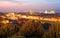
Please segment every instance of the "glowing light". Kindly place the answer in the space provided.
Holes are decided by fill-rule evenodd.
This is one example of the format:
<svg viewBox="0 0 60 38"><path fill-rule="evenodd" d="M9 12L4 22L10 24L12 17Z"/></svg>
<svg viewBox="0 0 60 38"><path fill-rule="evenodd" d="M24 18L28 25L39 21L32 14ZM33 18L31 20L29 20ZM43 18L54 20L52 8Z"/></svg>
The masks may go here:
<svg viewBox="0 0 60 38"><path fill-rule="evenodd" d="M26 18L26 16L22 16L25 18Z"/></svg>
<svg viewBox="0 0 60 38"><path fill-rule="evenodd" d="M48 11L46 9L44 13L46 13L47 15Z"/></svg>
<svg viewBox="0 0 60 38"><path fill-rule="evenodd" d="M50 12L51 14L55 14L55 12L53 8L51 8Z"/></svg>
<svg viewBox="0 0 60 38"><path fill-rule="evenodd" d="M10 22L8 20L4 20L3 19L2 23L6 24Z"/></svg>
<svg viewBox="0 0 60 38"><path fill-rule="evenodd" d="M3 18L7 18L5 16L1 16Z"/></svg>
<svg viewBox="0 0 60 38"><path fill-rule="evenodd" d="M32 14L32 10L30 8L30 14Z"/></svg>

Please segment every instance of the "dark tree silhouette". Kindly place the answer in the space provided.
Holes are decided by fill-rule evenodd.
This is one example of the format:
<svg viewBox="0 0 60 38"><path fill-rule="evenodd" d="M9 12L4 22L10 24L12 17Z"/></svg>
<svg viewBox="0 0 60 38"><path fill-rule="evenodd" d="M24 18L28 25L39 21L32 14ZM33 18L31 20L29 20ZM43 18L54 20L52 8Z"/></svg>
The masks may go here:
<svg viewBox="0 0 60 38"><path fill-rule="evenodd" d="M33 20L28 23L23 25L20 30L21 36L25 36L26 38L30 38L34 37L38 38L42 38L43 34L42 27L41 28L42 25L40 21L36 20Z"/></svg>
<svg viewBox="0 0 60 38"><path fill-rule="evenodd" d="M44 31L48 31L50 26L51 26L51 24L46 22L47 23L41 24L43 25L43 29Z"/></svg>

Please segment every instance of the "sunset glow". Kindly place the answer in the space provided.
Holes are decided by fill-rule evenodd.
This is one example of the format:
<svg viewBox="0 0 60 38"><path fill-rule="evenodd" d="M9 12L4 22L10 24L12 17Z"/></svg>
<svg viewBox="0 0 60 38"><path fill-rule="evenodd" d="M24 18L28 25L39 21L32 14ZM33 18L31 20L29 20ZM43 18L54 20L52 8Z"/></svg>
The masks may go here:
<svg viewBox="0 0 60 38"><path fill-rule="evenodd" d="M7 12L13 11L17 11L15 12L27 10L33 9L31 10L35 11L46 10L46 9L50 10L48 9L53 8L57 11L59 11L60 9L60 0L55 1L57 0L0 0L0 11L5 11L3 12L9 11Z"/></svg>

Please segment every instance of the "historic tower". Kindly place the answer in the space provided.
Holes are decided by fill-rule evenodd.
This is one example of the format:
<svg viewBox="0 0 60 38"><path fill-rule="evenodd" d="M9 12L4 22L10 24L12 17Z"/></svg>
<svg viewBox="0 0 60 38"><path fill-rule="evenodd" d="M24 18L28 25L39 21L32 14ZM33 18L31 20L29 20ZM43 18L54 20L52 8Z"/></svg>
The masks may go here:
<svg viewBox="0 0 60 38"><path fill-rule="evenodd" d="M30 12L28 13L32 14L33 12L30 8Z"/></svg>
<svg viewBox="0 0 60 38"><path fill-rule="evenodd" d="M47 14L48 14L48 11L46 9L44 13Z"/></svg>

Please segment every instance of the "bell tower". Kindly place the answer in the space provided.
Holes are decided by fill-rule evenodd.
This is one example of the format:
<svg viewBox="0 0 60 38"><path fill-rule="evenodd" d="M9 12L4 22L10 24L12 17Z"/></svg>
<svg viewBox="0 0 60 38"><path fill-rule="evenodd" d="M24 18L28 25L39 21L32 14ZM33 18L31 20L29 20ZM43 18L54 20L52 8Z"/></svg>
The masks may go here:
<svg viewBox="0 0 60 38"><path fill-rule="evenodd" d="M29 13L32 14L33 13L31 9L30 9Z"/></svg>

